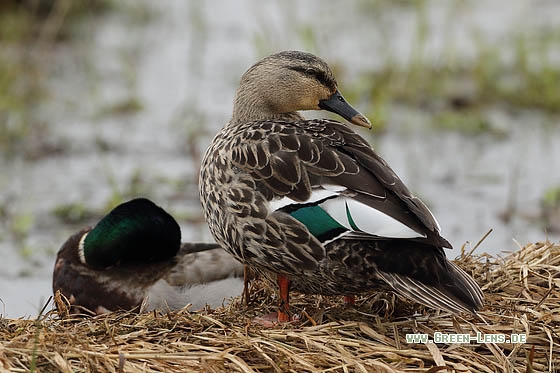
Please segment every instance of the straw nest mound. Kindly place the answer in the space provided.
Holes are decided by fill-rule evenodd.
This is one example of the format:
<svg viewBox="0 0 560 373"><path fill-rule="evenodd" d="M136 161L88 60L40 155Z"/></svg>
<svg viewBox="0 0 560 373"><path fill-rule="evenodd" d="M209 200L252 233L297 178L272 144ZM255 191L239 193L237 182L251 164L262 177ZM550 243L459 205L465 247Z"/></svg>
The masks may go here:
<svg viewBox="0 0 560 373"><path fill-rule="evenodd" d="M478 280L486 296L486 305L479 317L467 315L453 316L424 308L404 301L390 294L375 294L359 298L355 308L345 308L339 298L293 295L292 309L300 315L300 323L266 329L251 323L253 316L274 311L273 291L264 284L257 282L252 283L250 304L246 307L238 297L227 307L195 313L188 310L142 314L128 312L116 313L90 318L71 316L53 310L35 320L0 319L0 371L76 372L87 371L129 372L144 371L172 372L177 371L305 372L310 371L347 372L408 372L413 371L436 372L538 372L559 371L560 339L560 245L547 242L531 244L503 258L486 255L463 255L457 263ZM503 334L508 338L513 333L526 334L526 343L514 343L473 340L469 343L408 343L405 335L411 333L426 333L432 339L436 332L476 335Z"/></svg>

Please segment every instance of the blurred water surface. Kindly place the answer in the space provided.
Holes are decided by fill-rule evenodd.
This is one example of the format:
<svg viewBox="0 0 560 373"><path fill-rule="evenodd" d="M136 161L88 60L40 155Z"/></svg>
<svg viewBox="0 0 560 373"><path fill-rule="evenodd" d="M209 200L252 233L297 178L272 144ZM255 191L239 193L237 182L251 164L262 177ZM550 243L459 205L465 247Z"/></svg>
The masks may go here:
<svg viewBox="0 0 560 373"><path fill-rule="evenodd" d="M560 27L560 3L553 1L513 1L478 2L474 1L426 2L419 11L418 6L378 1L235 1L218 0L206 2L171 0L163 2L136 1L120 2L118 8L81 22L72 39L54 44L44 55L47 93L40 107L33 108L35 118L47 127L29 140L62 150L31 156L0 157L0 202L3 221L0 225L0 300L0 314L10 317L34 316L51 292L51 275L56 251L68 236L84 225L94 223L116 200L143 194L174 214L181 224L184 241L212 240L201 219L196 185L199 157L216 131L229 119L235 87L242 73L261 56L283 49L304 49L318 54L336 68L342 93L376 81L361 81L362 73L381 67L388 60L405 65L411 61L423 22L429 31L422 38L423 56L437 64L442 57L468 61L476 55L478 38L498 49L513 31ZM557 240L560 236L546 233L539 222L540 202L545 191L560 184L560 129L557 116L536 110L489 105L480 110L501 135L486 133L474 135L433 126L434 115L422 107L395 102L385 109L385 133L363 133L415 193L423 198L441 223L443 234L456 248L447 255L454 258L465 241L470 249L491 227L494 231L478 250L496 253L517 248L513 240L523 243L546 239ZM83 206L96 211L76 223L61 220L54 211L70 204ZM548 57L554 63L560 62L560 51ZM364 103L358 98L353 104L361 110Z"/></svg>

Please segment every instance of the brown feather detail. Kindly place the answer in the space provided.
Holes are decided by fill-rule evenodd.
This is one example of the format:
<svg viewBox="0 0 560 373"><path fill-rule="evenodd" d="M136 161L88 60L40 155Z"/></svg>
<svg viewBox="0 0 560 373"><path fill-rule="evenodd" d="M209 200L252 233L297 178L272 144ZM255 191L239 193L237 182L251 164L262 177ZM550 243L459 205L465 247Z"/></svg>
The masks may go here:
<svg viewBox="0 0 560 373"><path fill-rule="evenodd" d="M285 135L280 137L281 145L282 143L282 148L286 150L291 150L295 151L299 150L300 146L300 142L298 136L296 136L289 134L291 135Z"/></svg>
<svg viewBox="0 0 560 373"><path fill-rule="evenodd" d="M239 154L232 154L232 159L236 160L237 165L245 165L251 169L256 168L258 164L256 155L253 148L243 147L245 148L241 148ZM234 158L236 155L239 157L238 159Z"/></svg>
<svg viewBox="0 0 560 373"><path fill-rule="evenodd" d="M282 144L279 137L275 134L271 134L268 138L266 142L268 147L269 152L273 154L277 152L282 148Z"/></svg>
<svg viewBox="0 0 560 373"><path fill-rule="evenodd" d="M258 169L257 169L252 173L258 181L259 180L268 179L274 175L274 170L271 164L269 163L264 166Z"/></svg>
<svg viewBox="0 0 560 373"><path fill-rule="evenodd" d="M360 169L358 163L353 158L348 155L344 153L338 153L338 155L339 159L343 166L344 170L344 174L348 177L352 175L358 175L360 171Z"/></svg>
<svg viewBox="0 0 560 373"><path fill-rule="evenodd" d="M287 246L288 250L299 262L304 264L305 268L314 268L317 261L323 259L325 256L325 251L323 247L298 220L286 214L277 212L270 215L283 227L281 233Z"/></svg>
<svg viewBox="0 0 560 373"><path fill-rule="evenodd" d="M307 201L310 197L311 185L308 174L305 170L301 170L301 178L299 183L295 184L290 194L290 198L294 200L294 201L303 202ZM299 168L303 169L303 167L300 163Z"/></svg>
<svg viewBox="0 0 560 373"><path fill-rule="evenodd" d="M316 240L299 222L288 215L279 213L273 213L266 220L266 231L259 237L251 235L250 239L246 241L253 249L243 251L242 256L244 259L258 260L261 265L271 271L277 272L300 273L305 270L310 270L316 268L317 263L324 257L324 249Z"/></svg>
<svg viewBox="0 0 560 373"><path fill-rule="evenodd" d="M269 160L267 156L267 152L265 152L263 147L261 146L254 146L253 149L257 162L256 166L257 168L261 168L267 164L268 164Z"/></svg>
<svg viewBox="0 0 560 373"><path fill-rule="evenodd" d="M261 122L245 124L238 129L236 135L243 140L229 142L230 150L235 166L247 171L257 180L262 180L266 189L279 196L287 196L297 201L304 201L310 196L312 188L318 185L309 181L311 175L322 183L340 185L348 188L350 193L355 192L354 197L364 203L383 212L422 234L426 235L433 244L449 247L449 243L439 236L435 220L425 205L411 193L385 161L375 153L366 141L344 124L329 120L312 120L292 122ZM251 142L256 132L265 133L268 128L275 133L264 136L268 141Z"/></svg>
<svg viewBox="0 0 560 373"><path fill-rule="evenodd" d="M267 179L265 182L268 187L276 194L280 196L283 196L290 195L293 189L292 185L284 183L284 182L275 177L274 177Z"/></svg>
<svg viewBox="0 0 560 373"><path fill-rule="evenodd" d="M320 152L316 144L312 140L311 138L306 136L300 139L300 147L298 151L298 155L301 161L308 164L313 164L317 162L320 158Z"/></svg>
<svg viewBox="0 0 560 373"><path fill-rule="evenodd" d="M348 239L343 239L327 244L327 258L315 272L308 273L304 276L296 275L290 278L294 290L306 293L316 293L330 295L340 295L358 293L366 289L391 290L395 291L405 298L414 300L429 306L455 312L467 311L474 312L482 307L483 295L477 283L456 265L446 259L442 248L404 239L363 241Z"/></svg>
<svg viewBox="0 0 560 373"><path fill-rule="evenodd" d="M253 236L252 239L257 238L263 235L266 231L266 223L264 222L251 222L253 223L248 223L244 225L244 231Z"/></svg>
<svg viewBox="0 0 560 373"><path fill-rule="evenodd" d="M373 175L384 185L396 193L408 196L412 195L400 180L396 174L387 164L387 163L370 149L356 149L348 146L344 146L343 149L347 151L359 164Z"/></svg>
<svg viewBox="0 0 560 373"><path fill-rule="evenodd" d="M236 147L232 149L232 159L236 159L239 164L248 164L247 150L246 149L242 149L238 147Z"/></svg>
<svg viewBox="0 0 560 373"><path fill-rule="evenodd" d="M341 162L335 149L329 147L325 147L322 152L320 156L320 160L311 166L309 166L310 172L318 173L318 174L326 176L335 176L339 175L344 172L344 167Z"/></svg>
<svg viewBox="0 0 560 373"><path fill-rule="evenodd" d="M274 170L273 174L275 178L284 183L291 185L297 185L301 180L301 169L299 160L297 156L294 152L278 151L270 158L270 166L272 170Z"/></svg>

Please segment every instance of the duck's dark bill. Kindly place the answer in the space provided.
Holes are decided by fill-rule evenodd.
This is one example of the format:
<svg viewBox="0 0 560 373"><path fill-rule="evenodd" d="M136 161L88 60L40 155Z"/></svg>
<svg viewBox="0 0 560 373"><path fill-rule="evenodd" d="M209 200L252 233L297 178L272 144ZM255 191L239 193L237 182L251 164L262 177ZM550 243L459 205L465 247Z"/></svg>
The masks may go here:
<svg viewBox="0 0 560 373"><path fill-rule="evenodd" d="M319 106L321 109L333 112L341 116L352 123L356 125L368 128L371 128L372 126L368 119L351 106L344 98L338 90L327 99L319 102Z"/></svg>

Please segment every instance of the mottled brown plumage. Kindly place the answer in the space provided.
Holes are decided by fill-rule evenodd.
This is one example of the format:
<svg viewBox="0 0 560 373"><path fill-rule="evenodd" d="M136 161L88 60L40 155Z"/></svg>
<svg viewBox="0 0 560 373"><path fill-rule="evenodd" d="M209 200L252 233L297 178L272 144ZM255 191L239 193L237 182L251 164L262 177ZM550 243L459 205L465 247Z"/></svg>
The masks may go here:
<svg viewBox="0 0 560 373"><path fill-rule="evenodd" d="M469 276L446 259L442 248L452 246L440 236L438 224L424 203L412 194L383 159L378 156L367 142L344 123L326 119L306 120L296 111L324 109L338 113L353 124L368 126L369 122L346 102L338 91L336 81L326 63L313 55L301 52L281 52L261 60L243 75L235 100L232 119L216 136L207 151L202 164L199 187L205 217L217 242L241 261L263 273L275 273L287 278L295 289L308 293L349 295L376 289L389 289L427 305L452 311L475 311L481 307L483 298L479 287Z"/></svg>
<svg viewBox="0 0 560 373"><path fill-rule="evenodd" d="M223 299L240 294L242 286L243 266L214 243L169 243L169 236L180 238L179 227L171 216L147 199L135 199L121 205L106 216L95 227L102 236L111 238L102 245L93 245L90 250L101 254L89 256L83 254L84 239L93 231L91 227L85 228L70 237L58 251L53 274L53 293L60 291L70 303L71 311L75 313L103 313L115 310L177 309L192 302L194 310L208 304L215 306L221 304ZM89 263L87 259L92 257L110 263L102 267ZM147 234L152 240L146 240Z"/></svg>

